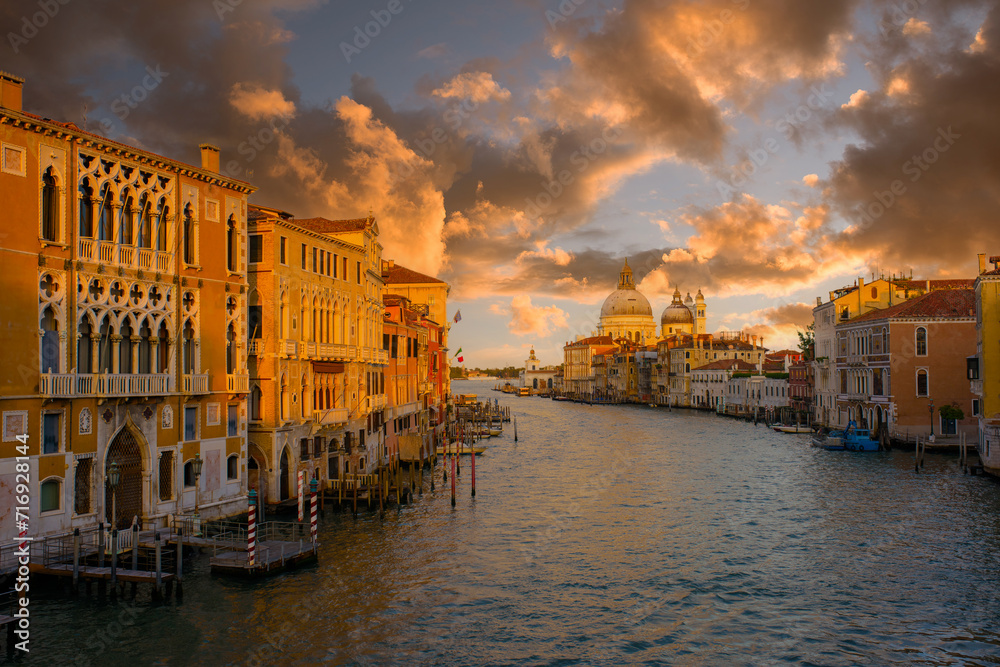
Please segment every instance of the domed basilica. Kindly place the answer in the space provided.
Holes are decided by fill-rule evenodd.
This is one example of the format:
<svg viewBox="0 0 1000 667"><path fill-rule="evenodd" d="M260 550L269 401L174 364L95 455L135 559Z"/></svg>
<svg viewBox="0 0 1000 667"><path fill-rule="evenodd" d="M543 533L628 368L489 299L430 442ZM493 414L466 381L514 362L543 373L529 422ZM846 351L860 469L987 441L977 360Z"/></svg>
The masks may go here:
<svg viewBox="0 0 1000 667"><path fill-rule="evenodd" d="M632 271L626 260L621 272L617 290L608 295L602 307L598 332L601 336L608 335L614 338L625 338L638 344L649 345L656 342L656 326L649 301L635 287ZM700 289L693 300L689 293L683 302L679 289L675 289L672 303L662 312L660 338L684 334L705 334L705 301Z"/></svg>

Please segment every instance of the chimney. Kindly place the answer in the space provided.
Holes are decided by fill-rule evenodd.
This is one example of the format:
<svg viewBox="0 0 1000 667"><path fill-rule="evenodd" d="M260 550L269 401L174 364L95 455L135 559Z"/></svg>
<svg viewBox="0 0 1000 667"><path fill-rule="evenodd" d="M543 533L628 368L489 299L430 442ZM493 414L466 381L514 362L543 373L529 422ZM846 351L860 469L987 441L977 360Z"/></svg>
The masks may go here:
<svg viewBox="0 0 1000 667"><path fill-rule="evenodd" d="M201 153L201 165L202 169L216 173L220 172L220 148L206 143L199 146Z"/></svg>
<svg viewBox="0 0 1000 667"><path fill-rule="evenodd" d="M928 278L926 281L926 291L929 292L931 291L931 282Z"/></svg>
<svg viewBox="0 0 1000 667"><path fill-rule="evenodd" d="M0 71L0 107L6 108L13 111L22 111L22 94L24 79L8 73Z"/></svg>
<svg viewBox="0 0 1000 667"><path fill-rule="evenodd" d="M821 296L817 296L816 299L816 304L817 306L821 306L822 304L822 300Z"/></svg>
<svg viewBox="0 0 1000 667"><path fill-rule="evenodd" d="M859 289L864 287L865 283L864 277L860 277L858 280L858 287Z"/></svg>
<svg viewBox="0 0 1000 667"><path fill-rule="evenodd" d="M978 260L979 274L982 274L986 272L986 255L983 253L979 253L977 256Z"/></svg>

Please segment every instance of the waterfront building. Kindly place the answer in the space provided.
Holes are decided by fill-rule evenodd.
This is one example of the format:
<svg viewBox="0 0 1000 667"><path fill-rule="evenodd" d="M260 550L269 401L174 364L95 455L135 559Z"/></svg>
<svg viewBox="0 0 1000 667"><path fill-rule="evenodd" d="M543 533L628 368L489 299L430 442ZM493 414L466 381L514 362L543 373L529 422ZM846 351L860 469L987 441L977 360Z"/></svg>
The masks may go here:
<svg viewBox="0 0 1000 667"><path fill-rule="evenodd" d="M687 407L691 405L691 369L722 359L739 359L752 364L761 363L766 350L763 346L763 338L741 332L722 332L717 337L711 334L687 335L683 334L668 337L659 341L657 347L659 369L658 384L658 403L672 406Z"/></svg>
<svg viewBox="0 0 1000 667"><path fill-rule="evenodd" d="M596 356L601 356L614 349L615 346L611 336L594 336L588 337L578 336L574 342L567 342L564 346L563 382L565 395L577 398L586 398L594 395L599 386L596 381L594 361Z"/></svg>
<svg viewBox="0 0 1000 667"><path fill-rule="evenodd" d="M653 378L655 377L658 357L657 349L655 345L650 345L636 351L636 360L638 368L638 400L643 403L652 403L656 390L656 384Z"/></svg>
<svg viewBox="0 0 1000 667"><path fill-rule="evenodd" d="M249 230L250 326L248 333L250 356L250 423L249 432L250 482L264 502L277 503L296 496L299 471L305 479L316 478L324 486L344 474L372 473L384 451L382 432L386 406L384 369L389 357L382 347L383 285L378 225L372 217L350 220L296 219L288 212L252 205Z"/></svg>
<svg viewBox="0 0 1000 667"><path fill-rule="evenodd" d="M630 341L621 338L616 349L605 355L607 364L608 388L612 399L618 402L634 402L638 400L639 390L638 356L640 348Z"/></svg>
<svg viewBox="0 0 1000 667"><path fill-rule="evenodd" d="M621 271L617 289L606 298L602 306L597 335L602 336L609 336L615 339L624 338L636 344L649 344L656 340L656 329L651 307L645 296L636 289L631 268L626 261Z"/></svg>
<svg viewBox="0 0 1000 667"><path fill-rule="evenodd" d="M726 411L736 415L770 413L776 419L783 409L789 407L787 361L783 362L760 362L752 371L734 370L727 384Z"/></svg>
<svg viewBox="0 0 1000 667"><path fill-rule="evenodd" d="M168 516L198 513L206 519L241 512L246 508L246 324L247 198L255 188L221 174L218 148L201 145L201 166L193 166L81 130L76 125L39 118L21 109L23 79L0 73L0 190L3 194L5 232L0 235L0 262L3 266L0 341L0 360L5 380L0 387L0 533L14 536L15 457L25 435L29 462L29 521L32 535L45 536L111 522L113 510L118 528L126 528L136 516L143 526L165 525ZM108 485L107 471L115 463L121 479L114 490Z"/></svg>
<svg viewBox="0 0 1000 667"><path fill-rule="evenodd" d="M977 431L977 420L971 416L979 410L966 377L967 357L974 356L976 348L976 318L974 289L935 289L888 308L872 311L836 325L835 368L838 380L837 421L845 425L849 419L877 431L885 427L890 436L901 438L934 435L954 435L960 429L972 435ZM938 410L945 405L960 408L964 418L957 420L943 418Z"/></svg>
<svg viewBox="0 0 1000 667"><path fill-rule="evenodd" d="M451 325L447 312L447 299L450 292L450 285L444 281L408 268L390 259L382 262L382 274L386 293L405 296L413 306L427 306L426 316L429 321L435 323L438 328L434 336L439 338L436 342L442 354L441 359L443 363L439 371L444 374L437 385L425 385L424 389L428 390L428 404L442 408L431 411L438 413L438 423L436 428L442 429L444 424L444 408L450 395L450 361L448 355L448 337Z"/></svg>
<svg viewBox="0 0 1000 667"><path fill-rule="evenodd" d="M829 300L824 303L821 297L817 297L817 306L813 309L814 323L814 398L814 421L825 426L843 428L846 424L839 421L841 414L837 408L837 397L839 393L838 378L833 360L836 355L836 328L838 324L872 311L887 308L937 289L972 288L973 281L964 279L942 280L914 280L893 276L889 278L881 277L868 284L861 277L852 285L829 292Z"/></svg>
<svg viewBox="0 0 1000 667"><path fill-rule="evenodd" d="M795 414L795 419L801 423L808 423L813 415L813 393L815 368L811 362L801 360L789 365L789 386L790 406Z"/></svg>
<svg viewBox="0 0 1000 667"><path fill-rule="evenodd" d="M1000 476L1000 348L995 344L1000 338L1000 256L991 257L992 268L987 270L984 254L979 256L979 274L975 282L977 349L976 357L967 361L967 375L971 385L971 391L976 396L970 413L978 419L978 451L985 470L994 475Z"/></svg>
<svg viewBox="0 0 1000 667"><path fill-rule="evenodd" d="M537 393L548 394L552 393L554 386L557 369L551 366L542 366L540 361L536 357L534 349L531 348L529 356L525 361L524 366L519 375L520 387L526 387Z"/></svg>
<svg viewBox="0 0 1000 667"><path fill-rule="evenodd" d="M703 409L710 409L720 412L725 412L728 393L728 384L734 372L741 372L750 373L757 370L757 366L741 359L729 358L711 362L693 369L690 374L691 398L690 403L692 407Z"/></svg>

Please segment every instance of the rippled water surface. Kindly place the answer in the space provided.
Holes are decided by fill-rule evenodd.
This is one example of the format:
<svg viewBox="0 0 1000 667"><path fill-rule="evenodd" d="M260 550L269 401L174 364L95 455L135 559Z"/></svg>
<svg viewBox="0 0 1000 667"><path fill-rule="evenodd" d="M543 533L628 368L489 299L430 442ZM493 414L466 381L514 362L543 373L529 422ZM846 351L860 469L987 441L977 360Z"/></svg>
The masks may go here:
<svg viewBox="0 0 1000 667"><path fill-rule="evenodd" d="M1000 485L988 478L963 476L954 457L928 456L924 473L914 474L912 453L864 454L815 450L806 439L708 415L635 406L589 406L494 394L487 383L455 383L455 390L497 398L517 413L519 443L509 427L477 461L477 498L471 500L469 465L463 465L455 510L437 467L434 494L425 475L425 493L411 506L352 517L329 509L322 521L320 565L252 584L211 576L203 555L186 575L184 600L152 608L141 592L137 606L103 604L93 599L65 600L50 591L33 600L32 663L114 665L317 664L817 664L1000 664Z"/></svg>

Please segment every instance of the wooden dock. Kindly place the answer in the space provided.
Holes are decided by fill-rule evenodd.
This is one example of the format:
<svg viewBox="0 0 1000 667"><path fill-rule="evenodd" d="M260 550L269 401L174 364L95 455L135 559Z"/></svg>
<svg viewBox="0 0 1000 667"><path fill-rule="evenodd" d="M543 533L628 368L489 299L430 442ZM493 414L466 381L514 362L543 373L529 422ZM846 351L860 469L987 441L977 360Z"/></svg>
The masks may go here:
<svg viewBox="0 0 1000 667"><path fill-rule="evenodd" d="M115 576L119 582L134 583L143 583L156 584L156 572L116 568ZM73 577L73 564L44 564L31 563L29 568L32 573L63 577ZM102 580L111 581L111 566L104 567L80 565L78 569L80 578L86 580ZM171 582L176 576L172 573L162 572L160 576L163 583Z"/></svg>
<svg viewBox="0 0 1000 667"><path fill-rule="evenodd" d="M213 573L246 577L250 578L269 575L318 560L318 543L307 542L269 541L262 541L257 543L255 564L250 565L246 550L224 552L210 558L210 566Z"/></svg>

